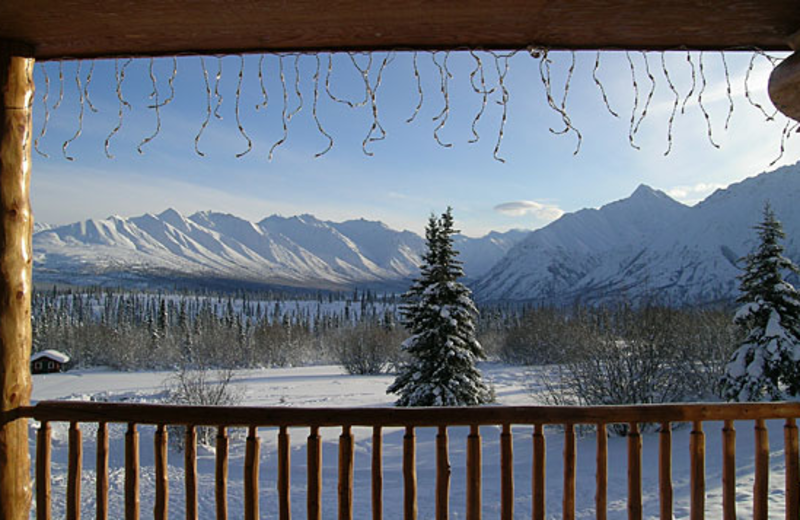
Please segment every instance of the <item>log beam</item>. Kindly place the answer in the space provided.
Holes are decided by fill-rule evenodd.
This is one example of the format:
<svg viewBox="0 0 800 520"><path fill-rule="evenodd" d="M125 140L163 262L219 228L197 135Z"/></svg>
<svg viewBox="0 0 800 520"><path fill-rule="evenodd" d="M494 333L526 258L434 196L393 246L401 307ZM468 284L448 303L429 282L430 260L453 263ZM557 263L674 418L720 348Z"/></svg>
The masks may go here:
<svg viewBox="0 0 800 520"><path fill-rule="evenodd" d="M33 50L15 42L0 41L0 520L28 520L32 490L28 444L28 421L15 415L18 408L29 404L31 389L30 361L31 331L32 218L29 199L30 174L31 170L33 79Z"/></svg>
<svg viewBox="0 0 800 520"><path fill-rule="evenodd" d="M778 110L786 116L800 123L800 31L796 31L789 39L789 45L795 52L774 68L770 75L768 85L768 91L771 101Z"/></svg>

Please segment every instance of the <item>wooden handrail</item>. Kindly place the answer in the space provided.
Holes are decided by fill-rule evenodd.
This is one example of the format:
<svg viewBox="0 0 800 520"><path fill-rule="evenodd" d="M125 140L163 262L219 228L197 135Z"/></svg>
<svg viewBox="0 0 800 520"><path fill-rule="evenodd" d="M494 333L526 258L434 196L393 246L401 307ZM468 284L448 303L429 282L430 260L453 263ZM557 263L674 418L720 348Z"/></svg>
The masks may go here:
<svg viewBox="0 0 800 520"><path fill-rule="evenodd" d="M111 422L145 424L160 424L257 427L332 426L401 427L494 425L577 424L652 423L800 418L800 403L779 402L775 403L669 404L578 407L580 406L513 406L402 408L307 408L196 406L68 401L40 401L36 406L19 408L19 415L40 421L81 422Z"/></svg>

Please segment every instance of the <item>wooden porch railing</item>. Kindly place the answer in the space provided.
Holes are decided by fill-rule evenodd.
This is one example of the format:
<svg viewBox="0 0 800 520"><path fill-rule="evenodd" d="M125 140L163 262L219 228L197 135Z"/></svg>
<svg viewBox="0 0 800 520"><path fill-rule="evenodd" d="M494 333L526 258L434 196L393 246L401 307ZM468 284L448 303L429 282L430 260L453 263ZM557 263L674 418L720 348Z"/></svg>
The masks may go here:
<svg viewBox="0 0 800 520"><path fill-rule="evenodd" d="M36 441L36 508L38 520L50 519L50 423L70 423L66 519L80 519L81 423L98 423L96 499L98 519L108 518L108 423L127 423L125 438L125 519L139 519L139 445L137 424L155 425L155 519L168 518L167 425L185 425L185 471L186 519L198 519L196 432L197 426L216 426L216 518L227 519L228 427L248 428L244 468L245 520L259 518L259 427L278 427L278 469L277 482L279 519L290 520L290 428L309 427L307 442L307 519L321 520L321 427L339 427L338 519L353 519L354 427L372 427L372 519L382 520L382 428L404 427L403 447L404 519L417 519L416 427L438 427L436 438L436 520L448 519L451 471L448 450L448 426L468 426L466 472L466 519L481 519L481 425L500 426L501 519L514 519L514 491L512 425L533 425L532 517L536 520L545 519L545 427L555 424L564 427L562 519L575 518L576 458L576 425L596 425L596 518L605 520L607 511L608 467L607 425L627 424L628 466L628 518L642 519L642 446L640 423L659 425L659 494L661 519L672 519L672 423L690 423L690 519L705 518L705 421L721 421L723 467L722 488L722 519L736 519L735 459L736 455L734 421L753 421L755 430L755 475L752 518L760 520L768 519L769 447L766 419L784 419L786 519L800 518L800 475L798 471L798 433L796 420L800 415L800 403L730 404L693 404L581 407L389 408L306 408L212 407L47 401L19 410L21 415L41 422Z"/></svg>

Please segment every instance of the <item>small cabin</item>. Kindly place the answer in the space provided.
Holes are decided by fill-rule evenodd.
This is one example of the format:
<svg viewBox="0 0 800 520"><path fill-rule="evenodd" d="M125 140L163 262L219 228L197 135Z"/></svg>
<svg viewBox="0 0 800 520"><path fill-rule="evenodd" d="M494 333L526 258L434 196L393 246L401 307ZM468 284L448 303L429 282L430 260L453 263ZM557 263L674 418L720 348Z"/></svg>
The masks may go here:
<svg viewBox="0 0 800 520"><path fill-rule="evenodd" d="M40 374L55 373L64 371L66 366L70 359L68 355L55 350L46 350L31 355L31 370L32 374Z"/></svg>

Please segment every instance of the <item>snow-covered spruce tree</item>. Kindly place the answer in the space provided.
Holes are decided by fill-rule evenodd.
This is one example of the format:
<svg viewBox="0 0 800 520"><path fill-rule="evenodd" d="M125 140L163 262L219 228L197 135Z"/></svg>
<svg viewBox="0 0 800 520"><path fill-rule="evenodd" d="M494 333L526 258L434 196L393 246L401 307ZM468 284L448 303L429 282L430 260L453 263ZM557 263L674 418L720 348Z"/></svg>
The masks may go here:
<svg viewBox="0 0 800 520"><path fill-rule="evenodd" d="M475 337L475 322L478 312L471 298L471 291L457 280L464 275L461 264L456 258L458 253L453 248L453 234L458 233L453 227L452 211L450 207L439 219L431 215L426 230L427 250L423 257L420 276L403 296L402 317L404 326L413 334L402 345L410 360L400 368L398 376L386 392L400 395L397 406L459 406L484 404L493 400L493 392L481 379L481 375L475 366L476 360L485 357L482 347Z"/></svg>
<svg viewBox="0 0 800 520"><path fill-rule="evenodd" d="M733 321L743 330L744 339L733 355L723 378L726 397L736 401L777 400L800 397L800 296L795 288L783 279L782 272L789 271L797 272L799 268L783 255L783 247L778 240L785 238L781 225L770 206L766 203L763 214L763 221L754 228L758 231L759 243L755 250L744 258L745 264L744 271L739 277L741 294L737 301L741 304Z"/></svg>

